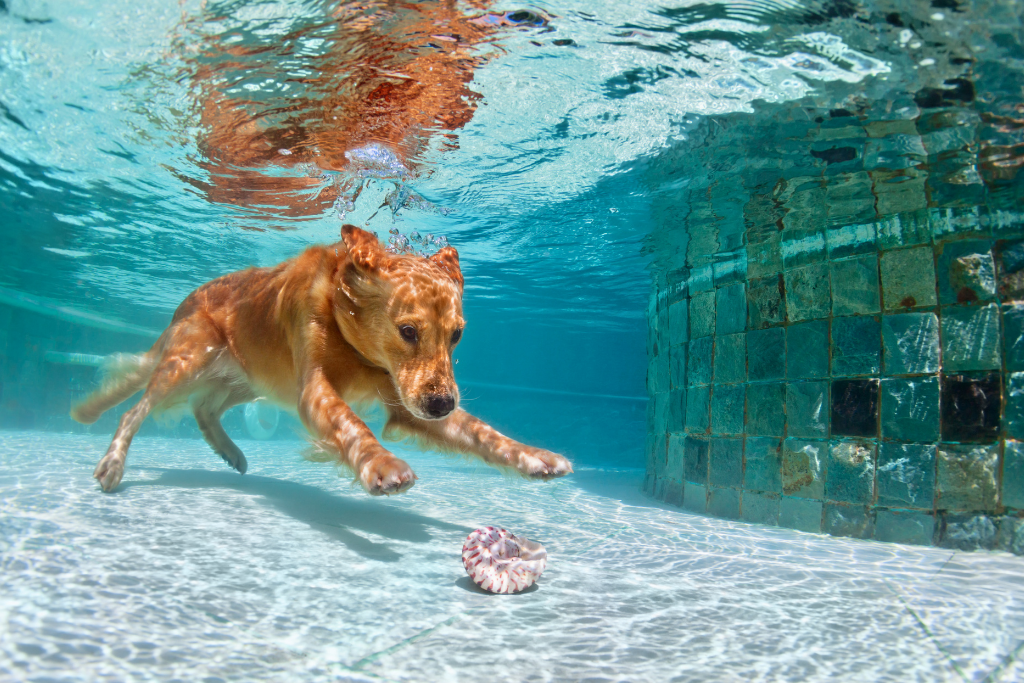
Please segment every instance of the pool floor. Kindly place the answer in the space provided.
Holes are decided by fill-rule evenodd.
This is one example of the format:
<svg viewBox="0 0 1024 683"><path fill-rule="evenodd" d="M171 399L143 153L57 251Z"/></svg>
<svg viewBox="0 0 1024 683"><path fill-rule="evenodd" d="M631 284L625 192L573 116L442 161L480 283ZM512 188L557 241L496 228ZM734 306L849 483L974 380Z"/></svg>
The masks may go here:
<svg viewBox="0 0 1024 683"><path fill-rule="evenodd" d="M336 476L332 467L304 462L298 442L239 442L250 463L246 476L232 472L200 441L139 438L133 443L124 480L115 494L103 494L90 476L110 437L0 432L0 679L55 681L179 680L184 681L723 681L772 680L929 681L1024 681L1024 561L1012 555L955 551L840 539L696 516L651 502L638 492L641 472L584 470L562 481L543 484L513 479L463 460L398 449L420 476L410 493L390 499L373 499ZM485 595L469 583L461 564L461 543L470 529L497 524L546 544L549 568L533 590L514 596Z"/></svg>

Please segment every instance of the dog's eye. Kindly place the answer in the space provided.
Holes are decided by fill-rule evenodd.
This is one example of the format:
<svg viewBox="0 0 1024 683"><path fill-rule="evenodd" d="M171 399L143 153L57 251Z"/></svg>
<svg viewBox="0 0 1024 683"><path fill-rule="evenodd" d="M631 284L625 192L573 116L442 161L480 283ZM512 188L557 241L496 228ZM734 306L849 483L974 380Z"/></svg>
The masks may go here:
<svg viewBox="0 0 1024 683"><path fill-rule="evenodd" d="M417 332L415 328L409 325L404 325L399 328L400 335L408 342L413 342L417 341Z"/></svg>
<svg viewBox="0 0 1024 683"><path fill-rule="evenodd" d="M462 334L462 330L457 328L452 334L451 341L452 346L456 344L460 341Z"/></svg>

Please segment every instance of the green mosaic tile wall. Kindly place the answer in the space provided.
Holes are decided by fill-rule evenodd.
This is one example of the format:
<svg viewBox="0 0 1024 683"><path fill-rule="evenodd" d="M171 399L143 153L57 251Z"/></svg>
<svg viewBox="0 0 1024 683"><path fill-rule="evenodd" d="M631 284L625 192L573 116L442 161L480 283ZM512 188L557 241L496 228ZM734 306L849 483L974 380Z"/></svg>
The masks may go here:
<svg viewBox="0 0 1024 683"><path fill-rule="evenodd" d="M833 535L907 543L1024 551L1024 296L1024 223L1019 215L973 209L924 209L879 221L799 233L719 254L714 264L688 268L656 286L650 302L648 473L644 487L653 496L694 512Z"/></svg>

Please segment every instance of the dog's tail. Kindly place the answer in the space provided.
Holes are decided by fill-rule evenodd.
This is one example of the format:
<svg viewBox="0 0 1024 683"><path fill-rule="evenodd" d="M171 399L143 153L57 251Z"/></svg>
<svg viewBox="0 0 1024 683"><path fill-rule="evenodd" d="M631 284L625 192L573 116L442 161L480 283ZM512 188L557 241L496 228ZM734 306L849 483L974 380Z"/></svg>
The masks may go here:
<svg viewBox="0 0 1024 683"><path fill-rule="evenodd" d="M92 424L107 410L125 400L146 386L153 373L157 359L149 353L143 354L118 354L108 357L101 369L101 387L72 407L71 417L82 424Z"/></svg>

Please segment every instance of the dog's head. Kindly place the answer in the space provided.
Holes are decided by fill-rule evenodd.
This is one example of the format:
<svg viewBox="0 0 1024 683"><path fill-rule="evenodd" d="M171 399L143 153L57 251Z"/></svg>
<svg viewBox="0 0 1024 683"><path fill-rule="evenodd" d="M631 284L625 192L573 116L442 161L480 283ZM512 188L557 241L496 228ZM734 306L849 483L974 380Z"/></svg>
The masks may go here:
<svg viewBox="0 0 1024 683"><path fill-rule="evenodd" d="M351 225L342 227L342 235L349 257L337 274L337 287L342 296L336 297L334 314L345 338L366 360L389 372L403 406L421 419L442 419L458 406L459 394L453 375L452 353L463 332L462 301L463 279L456 250L449 245L428 258L387 253L373 234Z"/></svg>

